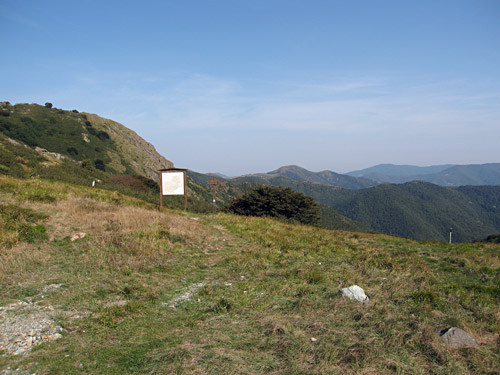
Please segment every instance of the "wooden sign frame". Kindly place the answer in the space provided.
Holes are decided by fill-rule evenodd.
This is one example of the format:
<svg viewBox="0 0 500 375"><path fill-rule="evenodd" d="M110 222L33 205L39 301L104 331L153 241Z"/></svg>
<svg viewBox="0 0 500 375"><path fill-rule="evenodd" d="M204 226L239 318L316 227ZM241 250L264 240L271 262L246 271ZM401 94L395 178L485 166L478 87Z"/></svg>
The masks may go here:
<svg viewBox="0 0 500 375"><path fill-rule="evenodd" d="M173 168L159 170L160 194L160 206L163 207L163 195L184 195L184 208L187 209L187 169ZM180 174L183 174L181 185L174 178L170 179L170 177L176 177ZM170 191L164 191L165 186L167 183L171 183L173 188L169 188Z"/></svg>

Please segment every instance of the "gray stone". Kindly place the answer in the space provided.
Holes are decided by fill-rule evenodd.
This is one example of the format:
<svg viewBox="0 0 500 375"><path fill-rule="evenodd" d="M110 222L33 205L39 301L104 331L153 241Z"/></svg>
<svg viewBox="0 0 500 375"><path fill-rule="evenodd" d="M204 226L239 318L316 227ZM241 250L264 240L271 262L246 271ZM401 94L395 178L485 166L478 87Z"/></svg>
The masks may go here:
<svg viewBox="0 0 500 375"><path fill-rule="evenodd" d="M48 340L50 341L54 341L62 338L63 337L60 333L56 333L54 334L49 336Z"/></svg>
<svg viewBox="0 0 500 375"><path fill-rule="evenodd" d="M345 297L350 298L348 299L355 300L361 302L367 302L369 301L369 297L367 296L362 288L356 285L349 286L351 287L341 289L340 293Z"/></svg>
<svg viewBox="0 0 500 375"><path fill-rule="evenodd" d="M449 327L451 328L444 329L439 332L440 336L443 341L450 346L455 348L474 347L478 347L477 341L467 332L459 328L453 327Z"/></svg>

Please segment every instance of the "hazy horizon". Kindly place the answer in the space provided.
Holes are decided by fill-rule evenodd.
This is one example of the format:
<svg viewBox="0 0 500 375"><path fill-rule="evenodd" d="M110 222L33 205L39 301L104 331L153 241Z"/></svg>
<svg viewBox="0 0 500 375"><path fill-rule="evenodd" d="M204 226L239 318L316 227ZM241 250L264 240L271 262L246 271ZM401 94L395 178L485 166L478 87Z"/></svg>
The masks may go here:
<svg viewBox="0 0 500 375"><path fill-rule="evenodd" d="M500 2L494 0L401 2L393 0L379 2L226 0L173 2L153 1L142 4L115 1L75 3L58 0L45 2L4 0L0 5L0 29L5 37L3 57L0 63L4 75L0 93L0 100L43 104L49 101L59 108L95 113L119 122L135 131L178 167L202 171L216 171L230 176L271 171L285 165L297 165L312 171L329 170L344 173L386 163L422 166L446 164L479 164L499 161L498 142L500 130Z"/></svg>

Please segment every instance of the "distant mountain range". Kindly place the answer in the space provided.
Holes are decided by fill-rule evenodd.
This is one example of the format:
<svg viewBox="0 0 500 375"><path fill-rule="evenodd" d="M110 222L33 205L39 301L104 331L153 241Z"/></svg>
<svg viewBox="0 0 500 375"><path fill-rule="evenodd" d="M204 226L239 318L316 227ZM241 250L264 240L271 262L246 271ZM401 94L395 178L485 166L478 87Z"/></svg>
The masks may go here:
<svg viewBox="0 0 500 375"><path fill-rule="evenodd" d="M500 163L489 163L487 164L455 165L441 165L425 167L419 167L407 165L402 165L382 164L362 170L347 173L348 176L368 178L382 182L395 183L403 183L413 181L424 181L443 186L487 185L500 185Z"/></svg>
<svg viewBox="0 0 500 375"><path fill-rule="evenodd" d="M433 174L438 173L448 168L455 166L456 165L451 164L430 166L424 167L409 165L381 164L364 169L354 171L346 173L346 175L357 177L374 178L371 176L390 176L394 177L396 176L405 177L403 176L422 175ZM377 180L382 181L381 179L376 178Z"/></svg>
<svg viewBox="0 0 500 375"><path fill-rule="evenodd" d="M380 183L374 180L361 177L354 177L333 172L327 170L319 172L312 172L298 166L292 165L290 166L285 166L273 171L266 173L248 175L232 178L231 181L240 182L244 182L265 183L265 181L271 181L278 178L286 178L298 181L306 181L340 187L348 189L361 189L378 185Z"/></svg>
<svg viewBox="0 0 500 375"><path fill-rule="evenodd" d="M454 187L470 185L500 185L500 163L491 163L487 164L457 165L440 165L425 167L402 165L382 164L362 170L350 172L346 174L340 174L330 171L312 172L296 165L285 166L270 172L247 175L231 178L232 181L245 182L264 183L278 177L283 177L298 181L307 181L340 187L348 189L362 189L376 186L383 183L395 183L399 184L414 181L424 181L443 186Z"/></svg>

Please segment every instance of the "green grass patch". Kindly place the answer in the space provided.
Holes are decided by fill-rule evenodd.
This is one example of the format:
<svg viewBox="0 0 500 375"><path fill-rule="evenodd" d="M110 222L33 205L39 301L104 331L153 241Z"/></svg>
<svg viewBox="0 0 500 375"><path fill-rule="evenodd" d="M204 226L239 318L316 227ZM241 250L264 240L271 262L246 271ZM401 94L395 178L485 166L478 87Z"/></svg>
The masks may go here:
<svg viewBox="0 0 500 375"><path fill-rule="evenodd" d="M48 237L45 226L38 223L48 217L44 215L36 212L30 209L21 207L13 204L0 204L0 246L10 247L19 242L24 242L33 243L47 240Z"/></svg>

